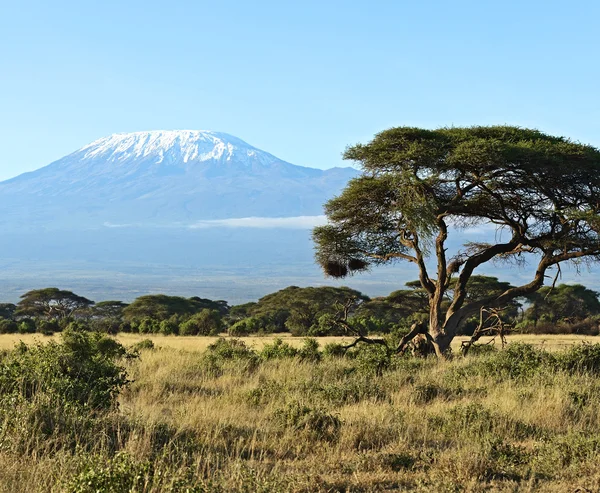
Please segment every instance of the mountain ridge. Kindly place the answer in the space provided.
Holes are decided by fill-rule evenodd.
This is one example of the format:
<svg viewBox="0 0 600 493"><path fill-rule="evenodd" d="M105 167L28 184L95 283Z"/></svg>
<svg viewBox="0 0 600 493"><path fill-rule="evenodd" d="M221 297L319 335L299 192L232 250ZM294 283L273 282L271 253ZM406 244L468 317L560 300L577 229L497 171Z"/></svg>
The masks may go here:
<svg viewBox="0 0 600 493"><path fill-rule="evenodd" d="M9 212L0 221L4 227L21 227L25 222L29 227L64 228L98 227L106 223L142 223L163 225L208 219L220 219L255 216L286 217L322 214L322 204L341 190L348 180L358 174L354 168L335 168L324 170L291 164L236 137L222 132L191 130L159 130L114 134L96 140L40 169L0 182L0 206Z"/></svg>

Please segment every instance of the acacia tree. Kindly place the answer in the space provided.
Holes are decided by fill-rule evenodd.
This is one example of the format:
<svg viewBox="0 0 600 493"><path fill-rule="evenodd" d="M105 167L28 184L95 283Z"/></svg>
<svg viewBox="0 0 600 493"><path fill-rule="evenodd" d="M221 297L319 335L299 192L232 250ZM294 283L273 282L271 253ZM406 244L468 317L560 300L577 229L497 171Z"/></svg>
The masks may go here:
<svg viewBox="0 0 600 493"><path fill-rule="evenodd" d="M17 308L16 315L41 316L58 319L63 319L69 317L76 311L86 309L95 303L84 297L67 290L61 290L54 287L34 290L29 291L21 296Z"/></svg>
<svg viewBox="0 0 600 493"><path fill-rule="evenodd" d="M378 265L401 260L414 263L418 267L420 285L428 294L429 322L422 330L440 357L444 355L462 322L484 307L501 307L511 300L537 291L542 285L549 269L559 267L562 262L594 261L600 259L600 150L534 130L503 126L487 127L425 129L401 127L380 132L369 144L349 147L343 157L360 163L364 174L349 183L340 196L333 198L324 206L330 224L315 228L316 258L328 276L340 277ZM470 301L467 295L467 285L475 270L487 262L495 260L522 261L530 256L537 265L531 282ZM473 226L479 224L493 224L507 240L491 243L469 244L453 258L448 258L446 243L449 227ZM427 267L430 255L437 264L434 275ZM451 291L451 302L443 307L443 299ZM400 351L408 341L409 336L400 343ZM415 327L410 336L420 332Z"/></svg>

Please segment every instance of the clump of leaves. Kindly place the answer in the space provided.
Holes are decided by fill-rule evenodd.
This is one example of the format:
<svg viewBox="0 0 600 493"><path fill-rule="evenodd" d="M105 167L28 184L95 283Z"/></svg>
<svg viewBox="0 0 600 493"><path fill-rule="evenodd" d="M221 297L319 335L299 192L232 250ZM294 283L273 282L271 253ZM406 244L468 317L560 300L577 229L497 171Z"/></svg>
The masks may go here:
<svg viewBox="0 0 600 493"><path fill-rule="evenodd" d="M329 343L324 346L323 351L323 356L328 358L337 357L344 357L346 353L346 349L342 344L336 343Z"/></svg>
<svg viewBox="0 0 600 493"><path fill-rule="evenodd" d="M130 351L137 352L139 352L145 350L154 350L156 347L154 343L151 339L144 339L140 341L131 345L130 347Z"/></svg>
<svg viewBox="0 0 600 493"><path fill-rule="evenodd" d="M288 343L284 342L281 338L276 338L272 344L265 344L265 345L260 353L261 357L266 360L276 359L289 358L293 357L297 355L299 351Z"/></svg>
<svg viewBox="0 0 600 493"><path fill-rule="evenodd" d="M314 338L305 338L303 345L298 352L298 356L303 360L317 362L321 360L321 354L319 350L319 345L318 341Z"/></svg>
<svg viewBox="0 0 600 493"><path fill-rule="evenodd" d="M577 372L594 374L596 375L600 373L600 343L592 344L585 341L580 344L574 345L567 350L558 355L558 362L561 368L570 372Z"/></svg>
<svg viewBox="0 0 600 493"><path fill-rule="evenodd" d="M230 339L220 338L207 347L207 353L224 360L247 359L252 358L256 356L256 352L250 348L240 339Z"/></svg>

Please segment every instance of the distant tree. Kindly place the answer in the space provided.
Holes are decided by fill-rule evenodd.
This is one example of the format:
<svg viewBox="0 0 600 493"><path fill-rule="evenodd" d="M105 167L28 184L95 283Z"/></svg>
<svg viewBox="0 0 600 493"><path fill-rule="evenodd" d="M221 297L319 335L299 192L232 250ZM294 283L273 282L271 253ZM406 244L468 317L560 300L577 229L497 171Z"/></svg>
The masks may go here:
<svg viewBox="0 0 600 493"><path fill-rule="evenodd" d="M600 302L598 298L599 293L588 288L580 284L568 285L564 283L553 288L549 287L542 288L528 298L530 305L524 313L524 317L526 321L531 321L534 325L541 321L556 323L563 322L572 323L583 320L588 317L600 314Z"/></svg>
<svg viewBox="0 0 600 493"><path fill-rule="evenodd" d="M18 304L15 314L28 316L52 318L60 320L69 317L79 310L83 310L94 304L94 302L86 298L69 291L53 287L29 291L21 296L21 300Z"/></svg>
<svg viewBox="0 0 600 493"><path fill-rule="evenodd" d="M228 308L227 302L223 301L213 301L196 297L190 298L160 294L154 295L146 295L139 297L133 302L123 309L123 315L125 319L131 321L135 320L139 321L147 318L151 318L160 321L168 319L174 315L185 317L189 317L196 313L200 312L204 309L216 310L223 315L227 314Z"/></svg>
<svg viewBox="0 0 600 493"><path fill-rule="evenodd" d="M224 316L229 313L230 307L227 301L223 300L212 300L204 298L196 297L191 297L190 300L196 303L198 310L206 309L215 310L219 311L220 314Z"/></svg>
<svg viewBox="0 0 600 493"><path fill-rule="evenodd" d="M229 311L228 316L229 321L233 324L250 316L250 311L256 306L257 302L249 302L244 304L232 306Z"/></svg>
<svg viewBox="0 0 600 493"><path fill-rule="evenodd" d="M98 302L93 306L92 311L92 316L101 318L106 319L113 319L120 320L123 315L123 310L129 305L121 301L107 300L109 301L104 301Z"/></svg>
<svg viewBox="0 0 600 493"><path fill-rule="evenodd" d="M0 303L0 319L3 319L12 320L14 317L17 307L15 304L11 303Z"/></svg>
<svg viewBox="0 0 600 493"><path fill-rule="evenodd" d="M484 307L497 308L540 289L549 270L564 262L594 261L600 259L600 150L534 130L505 126L487 127L425 129L402 127L381 132L367 145L357 145L346 149L344 157L362 164L363 175L352 180L341 194L327 203L325 207L329 223L313 230L317 260L329 276L340 277L378 265L401 261L411 262L417 267L421 286L427 292L429 313L426 327L415 326L409 337L403 339L397 350L402 351L411 338L423 333L440 358L445 354L462 324ZM537 263L532 281L474 301L468 299L468 283L477 268L492 260L521 262L528 257L534 258ZM491 243L471 243L454 258L448 258L446 245L450 224L457 227L491 223L510 237L505 241L498 240ZM434 276L426 263L431 253L437 263ZM452 297L446 308L442 306L450 290Z"/></svg>
<svg viewBox="0 0 600 493"><path fill-rule="evenodd" d="M348 314L352 315L360 305L370 299L358 291L345 287L311 287L303 288L291 286L261 298L248 312L251 316L263 319L277 331L287 330L298 335L307 334L313 326L318 325L320 317L325 314L335 314L343 307L347 307Z"/></svg>
<svg viewBox="0 0 600 493"><path fill-rule="evenodd" d="M205 336L212 335L218 335L223 328L223 322L221 313L217 310L203 309L200 312L194 315L180 325L179 330L179 334L184 336L189 335L201 335Z"/></svg>

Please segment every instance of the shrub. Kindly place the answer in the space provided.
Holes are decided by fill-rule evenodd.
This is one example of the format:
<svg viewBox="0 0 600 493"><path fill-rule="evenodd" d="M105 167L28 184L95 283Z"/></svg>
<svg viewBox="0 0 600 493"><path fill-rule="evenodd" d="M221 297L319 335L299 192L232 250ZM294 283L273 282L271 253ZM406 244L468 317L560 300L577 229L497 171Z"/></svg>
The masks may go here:
<svg viewBox="0 0 600 493"><path fill-rule="evenodd" d="M571 372L575 371L596 374L600 374L600 343L592 344L585 341L580 344L574 345L567 350L558 355L558 364L565 370Z"/></svg>
<svg viewBox="0 0 600 493"><path fill-rule="evenodd" d="M346 350L342 344L336 343L329 343L324 346L323 351L323 356L328 357L344 357L346 354Z"/></svg>
<svg viewBox="0 0 600 493"><path fill-rule="evenodd" d="M148 462L136 462L127 454L121 453L108 460L101 458L89 461L78 475L69 482L66 491L74 493L110 492L117 493L128 493L134 491L145 491L153 476L153 466Z"/></svg>
<svg viewBox="0 0 600 493"><path fill-rule="evenodd" d="M265 345L260 353L260 355L263 359L268 360L273 359L288 358L296 356L298 354L298 350L289 344L285 342L280 338L276 338L272 344L265 344Z"/></svg>
<svg viewBox="0 0 600 493"><path fill-rule="evenodd" d="M207 347L207 354L211 354L221 359L229 360L255 358L257 354L242 341L238 339L226 339L221 337Z"/></svg>
<svg viewBox="0 0 600 493"><path fill-rule="evenodd" d="M476 364L485 375L496 376L500 378L523 379L528 378L545 369L554 368L556 364L556 360L554 356L546 351L536 348L532 345L521 343L510 343L504 350L495 352Z"/></svg>
<svg viewBox="0 0 600 493"><path fill-rule="evenodd" d="M356 359L357 367L358 370L366 374L372 374L380 376L391 367L392 363L391 355L387 347L379 344L361 344L352 349L351 356Z"/></svg>
<svg viewBox="0 0 600 493"><path fill-rule="evenodd" d="M0 363L0 398L14 398L30 401L38 394L44 394L56 397L61 402L84 406L94 409L106 409L116 405L116 399L122 387L129 383L125 369L117 364L117 360L127 354L123 346L117 342L100 334L65 330L62 335L62 343L51 342L29 346L22 343Z"/></svg>
<svg viewBox="0 0 600 493"><path fill-rule="evenodd" d="M154 333L158 332L160 328L159 321L146 316L137 326L137 332L143 334L150 333Z"/></svg>
<svg viewBox="0 0 600 493"><path fill-rule="evenodd" d="M302 360L306 360L316 362L320 361L321 357L319 350L319 344L317 340L313 338L305 338L303 345L298 352L298 355Z"/></svg>
<svg viewBox="0 0 600 493"><path fill-rule="evenodd" d="M155 345L153 341L150 339L145 339L133 344L129 347L130 351L134 352L138 352L144 350L151 350L155 349Z"/></svg>

